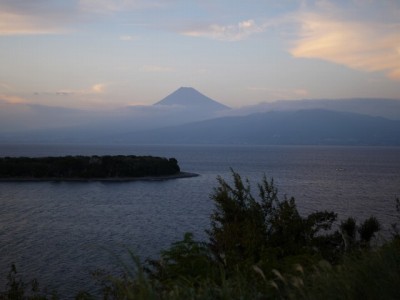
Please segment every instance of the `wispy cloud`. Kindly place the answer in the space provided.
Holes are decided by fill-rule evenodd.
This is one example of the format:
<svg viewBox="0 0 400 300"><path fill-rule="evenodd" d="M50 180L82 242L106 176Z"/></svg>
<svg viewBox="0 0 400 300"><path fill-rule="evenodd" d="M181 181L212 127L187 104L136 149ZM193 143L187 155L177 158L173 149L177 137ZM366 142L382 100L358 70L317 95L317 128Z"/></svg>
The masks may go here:
<svg viewBox="0 0 400 300"><path fill-rule="evenodd" d="M70 26L79 18L76 14L76 5L75 1L58 1L42 0L28 1L0 0L0 36L27 35L37 35L64 34L70 32Z"/></svg>
<svg viewBox="0 0 400 300"><path fill-rule="evenodd" d="M214 24L207 26L204 28L198 28L190 30L183 31L181 34L194 37L203 37L223 41L239 41L244 39L254 34L263 32L267 27L264 25L258 26L255 21L251 19L242 21L237 24L233 25L222 25Z"/></svg>
<svg viewBox="0 0 400 300"><path fill-rule="evenodd" d="M162 7L166 5L166 1L146 0L79 0L79 7L81 11L93 13L107 14L122 11L137 9Z"/></svg>
<svg viewBox="0 0 400 300"><path fill-rule="evenodd" d="M13 91L14 89L15 88L11 85L5 82L0 82L0 90L2 90Z"/></svg>
<svg viewBox="0 0 400 300"><path fill-rule="evenodd" d="M0 94L0 100L4 101L11 104L23 103L27 103L28 101L24 98L19 96L6 94Z"/></svg>
<svg viewBox="0 0 400 300"><path fill-rule="evenodd" d="M316 58L344 65L351 68L363 71L372 72L383 72L390 78L394 80L400 80L400 22L380 22L357 19L352 20L348 18L344 19L337 15L322 13L324 12L303 12L296 15L295 18L300 25L299 35L290 51L294 57L305 58Z"/></svg>
<svg viewBox="0 0 400 300"><path fill-rule="evenodd" d="M39 95L43 94L48 95L55 94L59 96L80 95L85 95L104 94L106 91L106 87L107 85L103 83L96 83L98 84L94 84L90 87L85 89L61 89L54 93L44 92L46 93L35 93L35 95Z"/></svg>
<svg viewBox="0 0 400 300"><path fill-rule="evenodd" d="M162 1L151 0L147 1L143 0L85 0L63 1L40 0L30 1L0 0L0 36L27 35L44 35L63 34L71 32L71 28L76 28L81 24L87 22L95 22L99 20L97 14L107 15L117 13L124 13L127 11L148 8L156 8L168 5ZM134 38L126 35L121 37L122 40L131 40Z"/></svg>
<svg viewBox="0 0 400 300"><path fill-rule="evenodd" d="M141 71L146 72L153 72L157 73L166 72L173 72L174 70L173 68L164 66L152 65L146 65L141 68Z"/></svg>
<svg viewBox="0 0 400 300"><path fill-rule="evenodd" d="M111 102L108 102L109 98L108 96L110 83L97 83L81 88L67 88L61 89L54 91L49 91L35 92L31 98L30 97L30 102L39 103L46 105L67 107L71 108L90 109L94 108L99 109L112 107Z"/></svg>
<svg viewBox="0 0 400 300"><path fill-rule="evenodd" d="M101 83L97 83L99 84L95 84L92 86L90 91L93 93L100 94L105 92L105 89L106 85Z"/></svg>
<svg viewBox="0 0 400 300"><path fill-rule="evenodd" d="M259 86L250 86L246 89L250 91L261 94L268 100L294 99L297 99L306 97L310 94L308 90L304 88L297 88L293 89L287 88L271 88Z"/></svg>
<svg viewBox="0 0 400 300"><path fill-rule="evenodd" d="M99 13L111 11L116 11L120 10L123 3L122 1L118 1L98 0L79 0L79 6L80 10L88 12L92 12Z"/></svg>
<svg viewBox="0 0 400 300"><path fill-rule="evenodd" d="M0 35L4 36L19 35L35 35L54 34L65 33L67 30L56 24L52 24L49 20L36 16L31 16L9 12L0 12Z"/></svg>
<svg viewBox="0 0 400 300"><path fill-rule="evenodd" d="M119 35L119 40L124 41L134 41L138 40L138 37L130 35L121 35L120 37Z"/></svg>

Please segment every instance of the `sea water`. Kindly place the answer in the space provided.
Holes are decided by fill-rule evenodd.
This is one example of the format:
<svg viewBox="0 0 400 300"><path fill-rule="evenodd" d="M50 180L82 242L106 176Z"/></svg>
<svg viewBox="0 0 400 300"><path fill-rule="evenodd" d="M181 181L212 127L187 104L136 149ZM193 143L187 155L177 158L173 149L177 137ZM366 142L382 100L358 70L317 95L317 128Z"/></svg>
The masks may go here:
<svg viewBox="0 0 400 300"><path fill-rule="evenodd" d="M281 198L294 196L300 212L304 214L319 210L331 210L337 212L341 220L352 215L360 221L374 214L383 224L382 238L388 235L392 223L396 222L395 200L400 194L400 148L360 147L274 146L128 146L5 145L0 147L0 156L51 156L74 155L151 155L176 158L183 171L198 173L198 177L162 181L104 182L0 182L0 290L4 289L6 279L11 263L15 263L25 280L36 278L42 286L57 290L63 298L75 294L82 289L95 289L95 283L90 273L101 268L115 274L125 266L134 266L129 257L129 250L143 259L149 257L156 258L160 250L165 249L173 242L182 239L184 232L194 232L195 239L206 240L205 231L209 226L209 217L213 209L213 203L209 196L217 185L217 176L231 181L231 170L239 172L242 177L249 179L253 192L257 193L256 185L265 174L269 179L273 177Z"/></svg>

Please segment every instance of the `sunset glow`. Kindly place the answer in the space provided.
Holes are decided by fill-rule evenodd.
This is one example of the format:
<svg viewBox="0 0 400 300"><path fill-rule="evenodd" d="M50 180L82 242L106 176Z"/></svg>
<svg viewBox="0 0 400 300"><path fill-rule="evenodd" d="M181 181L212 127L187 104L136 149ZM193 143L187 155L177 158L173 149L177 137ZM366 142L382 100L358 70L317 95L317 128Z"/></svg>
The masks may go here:
<svg viewBox="0 0 400 300"><path fill-rule="evenodd" d="M76 108L100 108L123 107L129 104L151 104L181 86L191 86L232 107L237 107L280 99L377 97L400 98L400 2L391 0L349 1L308 0L304 1L192 1L188 2L174 1L93 0L22 1L0 0L0 58L2 66L0 73L0 93L3 99L23 99L29 103ZM321 83L335 82L335 86Z"/></svg>

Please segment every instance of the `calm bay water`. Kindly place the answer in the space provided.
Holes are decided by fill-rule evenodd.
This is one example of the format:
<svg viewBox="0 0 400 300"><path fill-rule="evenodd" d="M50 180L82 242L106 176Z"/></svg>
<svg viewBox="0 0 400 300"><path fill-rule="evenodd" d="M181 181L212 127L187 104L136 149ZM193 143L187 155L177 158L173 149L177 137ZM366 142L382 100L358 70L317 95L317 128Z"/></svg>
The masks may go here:
<svg viewBox="0 0 400 300"><path fill-rule="evenodd" d="M161 181L146 181L113 183L91 182L34 182L28 183L0 182L0 288L4 287L10 264L14 262L27 279L37 278L41 284L58 290L61 295L70 295L75 293L92 281L89 272L101 268L114 272L121 267L120 259L127 261L127 248L142 257L155 257L160 250L169 246L171 242L181 239L185 231L192 231L197 239L205 239L204 229L208 228L210 215L214 206L209 196L217 183L215 178L219 175L230 180L230 167L255 184L265 175L273 177L281 195L295 196L300 212L305 213L324 209L336 211L341 219L351 215L361 220L372 215L378 216L383 225L385 234L396 219L395 198L400 196L400 148L263 146L256 147L244 146L68 146L2 145L0 149L0 156L110 155L123 154L164 156L177 158L182 170L198 173L200 177Z"/></svg>

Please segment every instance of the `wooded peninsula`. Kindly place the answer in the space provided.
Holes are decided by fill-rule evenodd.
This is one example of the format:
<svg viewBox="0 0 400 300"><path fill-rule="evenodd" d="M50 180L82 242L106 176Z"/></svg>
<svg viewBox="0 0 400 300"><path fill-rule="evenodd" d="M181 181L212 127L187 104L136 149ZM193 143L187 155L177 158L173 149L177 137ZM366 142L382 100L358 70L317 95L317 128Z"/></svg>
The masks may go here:
<svg viewBox="0 0 400 300"><path fill-rule="evenodd" d="M0 158L0 180L87 180L91 179L106 180L117 180L145 178L163 179L194 176L195 174L180 172L180 168L176 159L150 156L121 155L111 156L74 156L52 157L39 157L35 158L27 157L4 157Z"/></svg>

